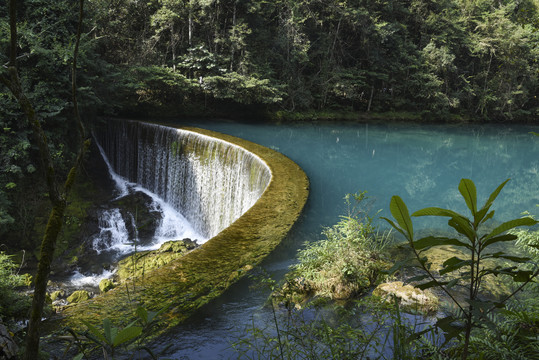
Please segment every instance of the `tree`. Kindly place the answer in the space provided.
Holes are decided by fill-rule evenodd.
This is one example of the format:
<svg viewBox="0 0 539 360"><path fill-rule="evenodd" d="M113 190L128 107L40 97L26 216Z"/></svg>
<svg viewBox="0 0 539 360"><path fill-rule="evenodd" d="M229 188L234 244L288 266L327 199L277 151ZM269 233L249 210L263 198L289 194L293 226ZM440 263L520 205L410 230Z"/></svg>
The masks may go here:
<svg viewBox="0 0 539 360"><path fill-rule="evenodd" d="M72 98L74 110L74 117L77 123L80 138L79 151L77 157L62 186L57 180L55 168L48 146L47 138L33 104L27 96L20 80L17 65L17 0L9 0L9 16L10 38L9 61L7 65L7 71L0 72L0 82L5 85L16 99L29 122L34 136L34 141L38 146L45 179L47 184L49 198L52 206L46 228L41 245L41 251L35 283L33 300L26 341L25 359L33 360L38 358L39 348L39 326L42 316L48 278L57 238L62 226L64 213L67 205L67 197L72 187L78 170L82 163L84 154L89 145L89 140L85 140L85 130L79 114L76 91L77 87L76 77L77 59L82 28L84 0L79 0L79 19L72 68Z"/></svg>

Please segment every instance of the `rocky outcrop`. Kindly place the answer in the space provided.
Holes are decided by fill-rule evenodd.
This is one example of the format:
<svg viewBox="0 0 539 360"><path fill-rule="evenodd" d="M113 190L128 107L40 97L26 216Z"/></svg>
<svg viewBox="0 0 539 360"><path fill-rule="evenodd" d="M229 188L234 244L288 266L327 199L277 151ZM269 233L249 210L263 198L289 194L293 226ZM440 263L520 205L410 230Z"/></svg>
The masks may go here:
<svg viewBox="0 0 539 360"><path fill-rule="evenodd" d="M17 356L19 349L12 336L8 329L0 322L0 360L6 360L17 359Z"/></svg>

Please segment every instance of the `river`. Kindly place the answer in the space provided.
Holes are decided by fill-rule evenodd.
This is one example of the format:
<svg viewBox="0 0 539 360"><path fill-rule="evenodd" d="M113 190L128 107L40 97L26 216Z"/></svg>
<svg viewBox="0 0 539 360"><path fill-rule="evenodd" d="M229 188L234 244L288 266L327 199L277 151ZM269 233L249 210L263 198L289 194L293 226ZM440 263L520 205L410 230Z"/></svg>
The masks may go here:
<svg viewBox="0 0 539 360"><path fill-rule="evenodd" d="M345 211L343 197L348 193L366 190L372 202L371 215L390 217L388 206L392 195L400 195L411 211L430 206L446 207L458 211L465 211L466 207L457 189L461 177L474 180L478 190L478 203L483 203L491 192L507 178L512 178L495 202L496 215L494 221L507 220L527 211L536 216L539 212L539 142L529 131L538 131L538 127L515 125L472 125L321 123L316 122L279 125L231 121L230 120L190 121L176 121L173 125L190 125L221 132L249 140L279 151L298 163L309 176L311 183L310 196L301 218L281 244L261 265L264 272L278 280L285 274L289 266L295 262L296 253L305 241L319 240L322 227L334 224ZM247 328L271 315L264 305L269 291L251 289L256 281L245 279L232 287L220 298L204 308L188 323L177 328L154 344L158 350L168 346L168 357L176 359L227 359L237 356L230 346ZM443 227L446 223L425 219L415 223L419 229ZM387 226L380 221L380 226Z"/></svg>

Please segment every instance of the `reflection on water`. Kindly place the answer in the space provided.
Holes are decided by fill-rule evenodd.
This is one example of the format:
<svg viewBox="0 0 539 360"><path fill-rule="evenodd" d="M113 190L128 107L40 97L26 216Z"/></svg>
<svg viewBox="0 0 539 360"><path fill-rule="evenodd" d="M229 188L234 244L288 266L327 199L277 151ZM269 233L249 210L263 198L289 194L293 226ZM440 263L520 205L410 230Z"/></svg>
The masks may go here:
<svg viewBox="0 0 539 360"><path fill-rule="evenodd" d="M306 241L318 239L321 227L333 225L344 211L343 198L345 194L365 189L371 198L376 200L373 210L381 209L379 216L390 216L388 205L392 195L400 195L412 211L429 206L445 207L464 212L466 207L458 191L458 184L461 178L471 178L478 187L478 202L483 203L491 192L507 178L511 178L495 203L496 216L493 221L502 221L512 218L525 211L538 215L539 191L539 139L528 133L538 128L519 126L479 126L336 124L251 125L225 121L197 122L188 124L241 137L280 151L296 162L305 170L311 181L311 193L302 218L278 249L262 264L275 278L280 278L294 260L297 249ZM172 358L198 359L235 357L228 341L236 331L249 326L255 313L264 315L263 306L266 294L250 291L249 280L245 280L232 288L220 299L209 306L188 324L178 328L176 334L162 340L161 344L172 344ZM416 222L418 228L446 226L446 222L423 218Z"/></svg>

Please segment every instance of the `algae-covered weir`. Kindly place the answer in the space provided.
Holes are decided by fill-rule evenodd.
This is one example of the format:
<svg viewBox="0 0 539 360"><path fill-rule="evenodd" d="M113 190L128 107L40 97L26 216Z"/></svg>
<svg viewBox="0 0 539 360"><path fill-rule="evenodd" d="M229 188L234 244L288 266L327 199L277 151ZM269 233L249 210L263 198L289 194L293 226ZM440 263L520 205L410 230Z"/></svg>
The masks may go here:
<svg viewBox="0 0 539 360"><path fill-rule="evenodd" d="M82 303L68 307L63 312L62 323L75 327L81 326L81 319L93 322L106 318L127 320L132 314L133 305L142 304L150 311L169 307L162 318L162 332L183 321L201 306L218 296L256 265L279 244L299 216L308 197L309 181L302 169L292 161L278 152L245 140L211 131L193 128L180 129L153 124L130 121L110 121L104 129L96 131L95 138L101 145L115 172L133 182L140 184L161 197L185 216L199 232L210 239L201 246L180 259L147 273L143 277L130 280L127 286L122 286Z"/></svg>

